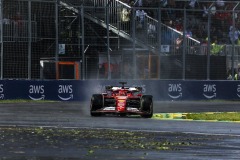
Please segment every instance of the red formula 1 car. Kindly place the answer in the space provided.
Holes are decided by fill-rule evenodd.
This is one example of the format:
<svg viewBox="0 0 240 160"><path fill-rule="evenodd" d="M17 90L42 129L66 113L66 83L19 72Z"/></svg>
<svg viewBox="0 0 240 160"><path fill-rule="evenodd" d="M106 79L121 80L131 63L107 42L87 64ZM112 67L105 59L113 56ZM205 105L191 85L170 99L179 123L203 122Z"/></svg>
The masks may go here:
<svg viewBox="0 0 240 160"><path fill-rule="evenodd" d="M151 118L153 114L153 104L152 95L143 95L142 91L142 87L125 87L126 82L118 82L122 85L120 86L105 86L105 93L97 94L93 94L91 98L90 111L91 116L100 116L104 114L116 114L121 116L132 115L139 115L142 117L147 118Z"/></svg>

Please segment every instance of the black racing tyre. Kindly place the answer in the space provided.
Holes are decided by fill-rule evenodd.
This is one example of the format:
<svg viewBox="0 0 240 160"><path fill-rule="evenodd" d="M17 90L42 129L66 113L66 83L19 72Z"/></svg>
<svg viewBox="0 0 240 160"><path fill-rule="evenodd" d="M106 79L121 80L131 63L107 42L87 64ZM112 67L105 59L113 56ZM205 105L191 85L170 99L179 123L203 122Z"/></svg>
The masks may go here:
<svg viewBox="0 0 240 160"><path fill-rule="evenodd" d="M100 116L101 114L102 113L97 113L94 111L98 111L97 110L102 108L103 106L103 95L101 94L93 94L91 98L90 111L91 116Z"/></svg>
<svg viewBox="0 0 240 160"><path fill-rule="evenodd" d="M140 110L144 113L140 115L142 116L140 117L147 118L151 118L153 115L153 105L152 96L150 95L144 95L141 97L140 104Z"/></svg>

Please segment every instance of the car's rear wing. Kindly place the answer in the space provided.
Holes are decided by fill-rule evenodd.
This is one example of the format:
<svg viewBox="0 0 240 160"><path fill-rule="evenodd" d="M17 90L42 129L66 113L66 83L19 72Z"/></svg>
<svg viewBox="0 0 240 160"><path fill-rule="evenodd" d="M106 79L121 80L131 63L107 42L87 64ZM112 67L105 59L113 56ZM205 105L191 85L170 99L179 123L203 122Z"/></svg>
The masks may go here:
<svg viewBox="0 0 240 160"><path fill-rule="evenodd" d="M112 87L114 86L105 86L107 92L108 91L115 91L124 90L122 89L127 90L133 92L141 92L142 91L142 87L125 87L123 88L118 86Z"/></svg>
<svg viewBox="0 0 240 160"><path fill-rule="evenodd" d="M126 82L120 82L118 83L123 85L121 86L109 86L111 85L105 86L106 91L118 91L123 89L126 90L133 92L142 92L142 87L137 86L139 87L125 87L124 85L128 83Z"/></svg>

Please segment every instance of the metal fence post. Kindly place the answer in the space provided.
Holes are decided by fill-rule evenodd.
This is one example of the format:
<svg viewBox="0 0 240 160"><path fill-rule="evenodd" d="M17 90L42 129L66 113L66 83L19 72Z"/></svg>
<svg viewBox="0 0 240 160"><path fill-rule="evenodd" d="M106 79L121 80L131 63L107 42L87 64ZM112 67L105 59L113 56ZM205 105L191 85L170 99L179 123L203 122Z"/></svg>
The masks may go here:
<svg viewBox="0 0 240 160"><path fill-rule="evenodd" d="M135 25L136 19L135 13L136 15L135 7L133 7L131 20L133 22L131 27L133 28L131 29L130 29L130 34L131 36L131 31L132 30L133 47L133 73L134 71L133 75L133 79L136 79L137 77L137 72L136 57L136 32L135 27L136 29Z"/></svg>
<svg viewBox="0 0 240 160"><path fill-rule="evenodd" d="M28 79L31 79L31 72L32 68L31 63L32 65L31 61L32 43L32 28L31 13L31 1L28 1Z"/></svg>
<svg viewBox="0 0 240 160"><path fill-rule="evenodd" d="M159 65L158 68L159 66L158 71L158 79L161 79L161 75L160 77L161 73L161 67L160 69L161 61L161 42L162 44L161 39L161 26L162 28L161 19L161 2L159 2L158 11L158 53L159 59L158 57L159 61Z"/></svg>
<svg viewBox="0 0 240 160"><path fill-rule="evenodd" d="M107 3L106 7L105 5L106 9L105 7L106 19L107 33L107 48L108 62L108 80L110 80L112 76L111 75L111 59L109 47L110 47L109 44L110 46L109 35L109 3Z"/></svg>
<svg viewBox="0 0 240 160"><path fill-rule="evenodd" d="M210 31L211 27L211 10L212 4L208 9L208 30L207 28L208 32L207 34L208 34L207 38L208 42L207 40L207 47L208 45L207 50L207 80L210 80L210 56L211 42L210 32L212 31Z"/></svg>
<svg viewBox="0 0 240 160"><path fill-rule="evenodd" d="M232 67L232 75L233 79L232 77L233 81L235 77L234 72L234 64L235 58L234 60L235 50L235 41L232 41L232 65L231 63ZM232 17L233 25L232 23L233 31L233 37L234 35L236 30L235 23L235 11L236 7L240 4L239 3L233 8L232 13ZM238 61L238 55L237 57L237 63ZM238 62L237 64L237 70L238 68ZM235 72L238 73L238 70Z"/></svg>
<svg viewBox="0 0 240 160"><path fill-rule="evenodd" d="M186 33L186 27L187 29L186 24L186 17L187 19L186 12L186 7L184 7L184 18L183 33L183 51L182 55L183 53L182 60L182 79L183 79L187 78L185 77L186 69L186 35L185 31Z"/></svg>
<svg viewBox="0 0 240 160"><path fill-rule="evenodd" d="M4 48L3 41L3 24L2 22L0 25L0 32L1 36L0 34L1 49L1 58L0 56L1 60L0 63L1 61L1 71L0 76L1 74L0 78L3 79L3 46ZM2 2L4 1L0 0L0 20L3 22L3 6Z"/></svg>
<svg viewBox="0 0 240 160"><path fill-rule="evenodd" d="M58 26L59 22L58 19L59 15L58 12L59 0L56 0L55 9L55 30L56 28L55 35L56 33L55 38L56 39L55 46L56 44L55 48L56 52L55 50L55 65L56 75L57 75L59 71L58 70L58 63L59 59L58 55L59 51L59 41L58 43L59 39L59 34L58 36L59 31ZM57 79L57 76L56 77Z"/></svg>
<svg viewBox="0 0 240 160"><path fill-rule="evenodd" d="M84 53L85 49L84 45L85 47L85 39L84 41L85 37L85 33L84 22L84 6L82 3L81 8L81 19L82 27L81 25L82 29L81 28L82 33L81 31L82 37L81 35L82 39L82 55L81 53L82 57L82 64L81 69L82 67L81 72L82 81L83 80L85 80L85 72L86 74L85 67L85 63L86 65L85 59L85 55Z"/></svg>

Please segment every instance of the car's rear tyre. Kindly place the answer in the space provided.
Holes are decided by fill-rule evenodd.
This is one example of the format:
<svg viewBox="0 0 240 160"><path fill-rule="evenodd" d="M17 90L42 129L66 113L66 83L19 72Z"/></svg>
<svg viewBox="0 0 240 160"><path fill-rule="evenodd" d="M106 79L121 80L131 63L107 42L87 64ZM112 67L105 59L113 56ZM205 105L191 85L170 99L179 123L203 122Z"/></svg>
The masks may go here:
<svg viewBox="0 0 240 160"><path fill-rule="evenodd" d="M102 108L103 106L103 95L101 94L93 94L91 98L90 111L91 116L99 116L102 114L95 111L97 111L97 110Z"/></svg>
<svg viewBox="0 0 240 160"><path fill-rule="evenodd" d="M141 97L140 106L140 110L144 113L140 115L142 116L140 117L147 118L151 118L153 115L153 105L152 96L150 95L144 95Z"/></svg>

